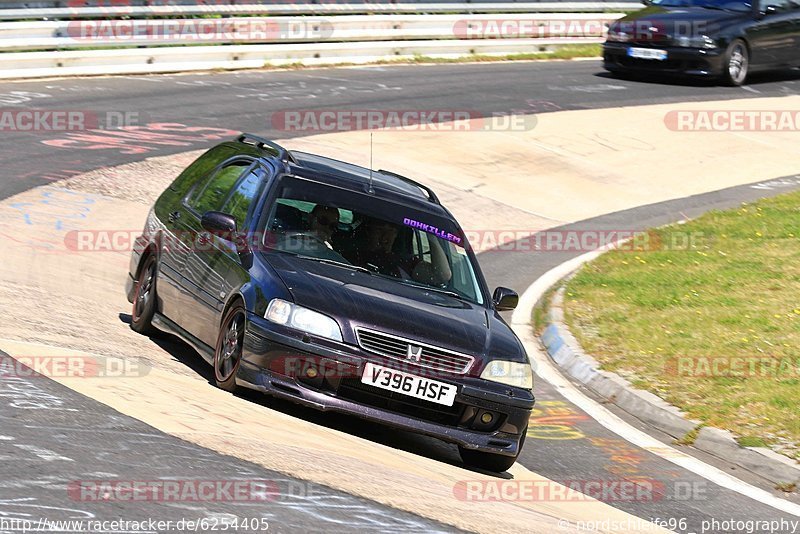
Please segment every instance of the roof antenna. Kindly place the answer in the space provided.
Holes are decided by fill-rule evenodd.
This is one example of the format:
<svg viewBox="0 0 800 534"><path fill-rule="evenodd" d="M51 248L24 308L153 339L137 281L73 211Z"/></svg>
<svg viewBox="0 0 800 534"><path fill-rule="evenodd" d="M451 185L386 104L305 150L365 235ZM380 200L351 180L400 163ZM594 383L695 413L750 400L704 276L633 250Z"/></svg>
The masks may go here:
<svg viewBox="0 0 800 534"><path fill-rule="evenodd" d="M375 194L372 186L373 174L373 132L370 132L370 153L369 176L369 183L368 194Z"/></svg>

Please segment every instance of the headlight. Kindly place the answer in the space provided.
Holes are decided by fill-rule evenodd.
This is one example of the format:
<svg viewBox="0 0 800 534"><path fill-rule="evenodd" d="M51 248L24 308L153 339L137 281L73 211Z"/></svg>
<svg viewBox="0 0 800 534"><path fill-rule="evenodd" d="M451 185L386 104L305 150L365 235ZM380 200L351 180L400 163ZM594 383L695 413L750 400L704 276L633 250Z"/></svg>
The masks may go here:
<svg viewBox="0 0 800 534"><path fill-rule="evenodd" d="M613 42L626 42L630 41L630 36L625 32L609 29L607 36L607 40Z"/></svg>
<svg viewBox="0 0 800 534"><path fill-rule="evenodd" d="M532 369L529 363L512 362L501 360L492 360L486 367L481 374L481 378L508 385L531 390L533 387L533 382Z"/></svg>
<svg viewBox="0 0 800 534"><path fill-rule="evenodd" d="M265 314L266 319L277 324L288 326L317 336L342 342L341 329L335 320L325 315L278 298L271 300Z"/></svg>
<svg viewBox="0 0 800 534"><path fill-rule="evenodd" d="M716 48L716 43L711 37L704 35L692 37L681 36L677 40L677 44L682 47L686 47L708 49Z"/></svg>

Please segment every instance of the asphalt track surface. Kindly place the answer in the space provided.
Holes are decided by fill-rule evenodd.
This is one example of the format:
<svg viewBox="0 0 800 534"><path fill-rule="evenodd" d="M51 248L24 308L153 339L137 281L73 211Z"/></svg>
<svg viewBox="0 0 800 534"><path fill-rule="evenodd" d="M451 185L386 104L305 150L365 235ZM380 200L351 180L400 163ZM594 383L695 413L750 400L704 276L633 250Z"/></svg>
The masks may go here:
<svg viewBox="0 0 800 534"><path fill-rule="evenodd" d="M41 376L0 378L0 460L3 464L0 486L0 518L10 520L4 527L0 521L0 533L21 531L10 519L28 519L34 528L64 532L80 532L79 520L85 530L96 519L138 521L147 526L137 530L141 532L221 530L237 518L258 527L238 531L303 532L328 532L344 530L371 532L450 532L453 528L316 484L298 481L234 457L225 456L166 434ZM153 481L165 479L181 481L184 498L169 501L125 500L124 494L116 492L110 500L103 499L103 491L92 480ZM213 502L192 500L192 488L203 489L202 484L232 483L238 480L248 497L240 499L220 485L219 500ZM172 522L169 528L147 525L149 519ZM187 521L192 521L204 528L193 529ZM38 523L44 517L49 523Z"/></svg>
<svg viewBox="0 0 800 534"><path fill-rule="evenodd" d="M372 109L385 110L422 109L470 110L480 114L531 113L661 103L789 95L800 93L800 75L790 72L758 78L745 89L660 80L628 81L606 77L596 61L383 67L63 80L0 84L0 109L89 110L104 118L134 113L140 126L156 123L180 124L180 128L212 128L248 131L278 138L307 135L311 132L288 132L275 128L274 114L286 110ZM49 487L60 479L85 477L82 458L97 458L110 464L86 469L102 473L127 471L129 478L146 479L152 458L170 458L151 472L185 479L203 461L221 474L291 481L259 467L213 453L163 434L44 379L35 385L64 400L65 406L79 406L81 412L17 412L0 397L1 433L14 439L0 442L0 456L24 450L12 444L33 442L66 458L73 454L75 472L56 463L30 459L29 463L4 462L0 470L0 513L25 505L11 499L21 494L41 505L69 507ZM687 522L682 532L700 532L703 520L798 519L714 484L663 459L627 443L569 403L541 379L536 384L538 430L529 437L520 461L524 466L556 481L612 481L639 477L655 482L660 489L655 499L607 502L641 518ZM5 132L0 154L5 173L0 182L0 199L79 172L212 145L215 141L194 139L188 134L179 140L143 135L120 144L114 130L99 130L86 137L86 132ZM334 505L315 515L301 508L316 501L300 497L288 503L278 500L268 510L277 525L315 530L442 529L439 525L322 487L321 502L346 502L344 515ZM628 210L561 227L580 229L644 229L800 187L795 177L767 189L743 186ZM459 464L456 448L424 437L378 428L366 428L354 419L320 414L291 405L255 397L250 400L323 425L332 426L381 443L454 464ZM541 274L578 253L519 253L485 252L479 260L491 286L504 284L521 292ZM768 483L723 461L686 450L763 489L774 491ZM200 374L208 373L184 344L175 342L169 350ZM108 435L108 457L92 452L95 440L85 429ZM354 525L348 507L362 507L375 521ZM624 413L617 414L668 444L671 439L646 428ZM113 510L117 516L147 516L146 510ZM196 514L231 512L223 503L217 510L199 506ZM192 517L187 509L161 507L177 517ZM102 516L106 507L89 512ZM776 178L754 176L754 182Z"/></svg>

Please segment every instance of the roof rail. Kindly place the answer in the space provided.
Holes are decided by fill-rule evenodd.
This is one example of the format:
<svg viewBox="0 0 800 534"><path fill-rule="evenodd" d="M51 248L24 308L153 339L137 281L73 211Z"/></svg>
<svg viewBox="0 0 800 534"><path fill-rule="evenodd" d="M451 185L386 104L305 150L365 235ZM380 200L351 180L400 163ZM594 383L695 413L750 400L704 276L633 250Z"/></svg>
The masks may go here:
<svg viewBox="0 0 800 534"><path fill-rule="evenodd" d="M437 204L441 204L438 198L432 189L414 180L394 172L382 169L380 169L376 172L383 174L395 177L407 183L417 187L424 191L427 195L430 202Z"/></svg>
<svg viewBox="0 0 800 534"><path fill-rule="evenodd" d="M297 163L290 151L270 140L248 133L242 133L237 139L238 142L251 144L259 148L268 147L278 152L278 155L281 161Z"/></svg>

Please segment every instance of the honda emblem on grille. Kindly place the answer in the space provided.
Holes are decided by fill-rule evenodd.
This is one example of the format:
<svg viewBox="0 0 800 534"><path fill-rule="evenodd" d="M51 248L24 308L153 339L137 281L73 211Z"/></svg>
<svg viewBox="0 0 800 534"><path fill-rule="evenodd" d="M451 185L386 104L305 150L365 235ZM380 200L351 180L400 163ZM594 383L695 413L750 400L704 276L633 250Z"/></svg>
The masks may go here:
<svg viewBox="0 0 800 534"><path fill-rule="evenodd" d="M418 346L408 345L407 348L407 359L417 361L415 362L420 362L422 353L422 347Z"/></svg>

